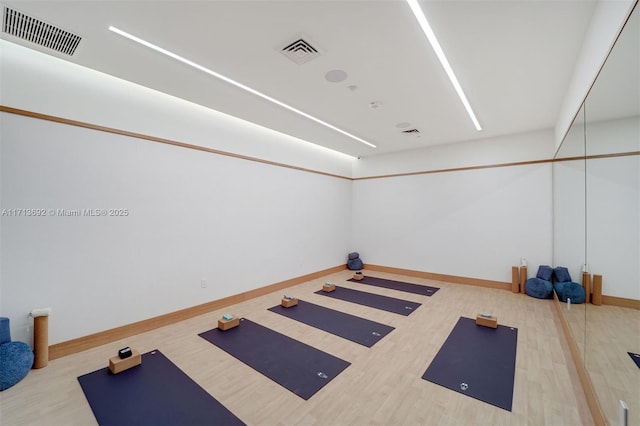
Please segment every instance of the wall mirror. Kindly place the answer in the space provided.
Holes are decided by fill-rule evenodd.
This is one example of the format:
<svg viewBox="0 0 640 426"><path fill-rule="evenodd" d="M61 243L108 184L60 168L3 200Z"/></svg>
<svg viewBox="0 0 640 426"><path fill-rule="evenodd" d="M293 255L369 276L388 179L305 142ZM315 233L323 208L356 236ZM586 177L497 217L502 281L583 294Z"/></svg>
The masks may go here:
<svg viewBox="0 0 640 426"><path fill-rule="evenodd" d="M585 109L583 105L577 114L555 157L553 165L554 254L553 259L553 267L562 266L567 267L573 281L581 283L582 269L586 261L586 198L585 175L586 169L585 124ZM563 303L562 312L568 323L571 334L579 349L580 355L584 363L585 340L586 304L577 304Z"/></svg>
<svg viewBox="0 0 640 426"><path fill-rule="evenodd" d="M586 304L586 335L584 358L586 369L593 384L602 409L609 424L620 424L620 400L628 404L628 425L640 424L640 372L629 353L640 353L640 239L640 8L636 5L584 103L586 140L586 260L593 274L602 274L602 305Z"/></svg>
<svg viewBox="0 0 640 426"><path fill-rule="evenodd" d="M581 360L594 387L598 401L608 424L621 424L622 400L628 408L628 425L640 424L640 372L631 353L640 353L640 9L636 4L563 142L556 154L554 165L554 263L568 267L575 282L582 282L582 265L586 264L592 276L602 275L602 293L601 304L586 303L580 308L562 309L581 355Z"/></svg>

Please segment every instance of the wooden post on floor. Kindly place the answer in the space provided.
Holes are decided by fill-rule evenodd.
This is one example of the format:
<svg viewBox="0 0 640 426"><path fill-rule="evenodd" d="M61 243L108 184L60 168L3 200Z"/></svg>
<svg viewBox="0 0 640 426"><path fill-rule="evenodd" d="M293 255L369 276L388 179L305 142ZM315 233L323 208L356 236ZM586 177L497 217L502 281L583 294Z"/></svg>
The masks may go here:
<svg viewBox="0 0 640 426"><path fill-rule="evenodd" d="M583 272L582 283L583 287L585 291L585 303L589 303L591 298L591 277L590 273L586 272Z"/></svg>
<svg viewBox="0 0 640 426"><path fill-rule="evenodd" d="M525 286L527 278L527 268L526 266L522 266L521 268L520 266L520 293L525 293Z"/></svg>
<svg viewBox="0 0 640 426"><path fill-rule="evenodd" d="M515 293L519 293L519 286L520 280L519 282L520 274L519 269L517 266L513 266L512 269L512 292Z"/></svg>
<svg viewBox="0 0 640 426"><path fill-rule="evenodd" d="M33 367L34 369L42 368L48 365L48 316L40 316L34 318L34 353L35 357Z"/></svg>
<svg viewBox="0 0 640 426"><path fill-rule="evenodd" d="M592 304L597 305L601 305L602 303L602 275L595 275L594 273L593 278L593 285Z"/></svg>

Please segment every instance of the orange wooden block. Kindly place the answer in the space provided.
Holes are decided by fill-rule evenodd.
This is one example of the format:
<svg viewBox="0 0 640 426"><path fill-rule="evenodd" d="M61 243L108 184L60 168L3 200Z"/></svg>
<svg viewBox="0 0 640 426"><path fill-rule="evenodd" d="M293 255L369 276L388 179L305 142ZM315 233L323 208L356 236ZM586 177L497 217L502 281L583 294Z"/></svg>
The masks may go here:
<svg viewBox="0 0 640 426"><path fill-rule="evenodd" d="M234 316L235 317L230 320L220 319L218 321L218 328L223 331L233 328L239 325L239 318Z"/></svg>
<svg viewBox="0 0 640 426"><path fill-rule="evenodd" d="M492 316L490 317L485 317L478 314L476 318L476 325L478 325L493 328L497 328L498 323L497 322L497 317Z"/></svg>
<svg viewBox="0 0 640 426"><path fill-rule="evenodd" d="M111 357L109 360L109 368L112 374L116 374L141 364L141 354L136 350L132 348L132 356L123 359L118 356Z"/></svg>
<svg viewBox="0 0 640 426"><path fill-rule="evenodd" d="M294 298L290 299L282 298L281 303L282 307L288 307L286 308L294 306L298 304L298 299Z"/></svg>

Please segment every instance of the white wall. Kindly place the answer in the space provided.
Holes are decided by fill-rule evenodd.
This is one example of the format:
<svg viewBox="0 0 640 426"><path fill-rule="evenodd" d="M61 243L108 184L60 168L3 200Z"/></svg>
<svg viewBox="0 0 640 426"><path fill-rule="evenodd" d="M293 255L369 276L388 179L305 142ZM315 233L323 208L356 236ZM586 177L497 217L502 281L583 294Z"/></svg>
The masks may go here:
<svg viewBox="0 0 640 426"><path fill-rule="evenodd" d="M640 300L640 155L624 157L595 158L587 161L586 167L587 207L587 259L593 274L603 274L603 294ZM587 131L587 155L633 152L640 152L640 117L636 116L623 119L600 122L588 122Z"/></svg>
<svg viewBox="0 0 640 426"><path fill-rule="evenodd" d="M593 274L603 274L603 294L640 300L640 231L638 218L640 217L640 156L603 158L587 161L587 260Z"/></svg>
<svg viewBox="0 0 640 426"><path fill-rule="evenodd" d="M537 160L542 160L552 158L554 150L553 133L551 129L480 140L441 145L396 153L362 158L353 163L353 174L355 178L364 177L447 169L499 164Z"/></svg>
<svg viewBox="0 0 640 426"><path fill-rule="evenodd" d="M554 236L553 259L552 267L561 266L567 267L573 282L581 283L582 267L586 260L585 246L586 242L585 229L585 160L574 160L554 163L553 168L553 205L554 217L553 230ZM569 145L563 144L563 149Z"/></svg>
<svg viewBox="0 0 640 426"><path fill-rule="evenodd" d="M560 145L565 134L568 130L575 115L586 96L620 31L636 0L600 0L596 7L581 49L570 84L565 95L564 101L558 115L555 128L555 140L556 148Z"/></svg>
<svg viewBox="0 0 640 426"><path fill-rule="evenodd" d="M551 164L515 166L359 180L354 181L353 198L353 244L362 255L363 262L429 272L507 282L511 280L511 266L518 264L520 257L527 257L533 275L539 264L551 264L552 246ZM354 164L354 177L366 177L551 159L554 151L553 130L528 133L434 147L392 154L362 158Z"/></svg>
<svg viewBox="0 0 640 426"><path fill-rule="evenodd" d="M7 106L147 135L154 136L234 153L350 177L354 158L204 107L190 102L149 89L0 39L0 104Z"/></svg>
<svg viewBox="0 0 640 426"><path fill-rule="evenodd" d="M538 264L550 264L552 243L551 178L551 164L519 166L354 181L353 194L353 246L360 252L364 262L423 271L507 282L511 282L511 266L518 264L520 257L526 257L534 275Z"/></svg>
<svg viewBox="0 0 640 426"><path fill-rule="evenodd" d="M574 281L580 282L581 264L588 263L592 274L602 274L604 295L640 300L640 158L636 155L586 159L554 163L554 265L567 266ZM585 149L587 156L615 154L640 151L640 117L635 117L597 122L587 122L585 146L583 124L572 129L562 146L561 157L584 155Z"/></svg>
<svg viewBox="0 0 640 426"><path fill-rule="evenodd" d="M344 263L350 244L352 181L233 158L5 113L0 113L0 209L46 209L46 217L2 216L0 222L0 314L12 318L12 338L29 342L27 312L36 307L52 306L49 343L53 344L177 310ZM350 174L351 159L255 126L134 85L5 43L2 47L1 104L216 148L341 174ZM61 217L50 209L118 209L129 209L126 217ZM201 278L208 280L207 288L201 288Z"/></svg>

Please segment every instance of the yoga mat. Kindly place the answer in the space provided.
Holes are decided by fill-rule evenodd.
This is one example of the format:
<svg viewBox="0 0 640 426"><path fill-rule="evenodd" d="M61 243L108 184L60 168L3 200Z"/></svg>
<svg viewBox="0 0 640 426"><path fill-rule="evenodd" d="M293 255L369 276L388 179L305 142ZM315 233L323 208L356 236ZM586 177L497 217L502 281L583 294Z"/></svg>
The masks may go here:
<svg viewBox="0 0 640 426"><path fill-rule="evenodd" d="M461 317L422 377L424 379L458 392L507 410L511 412L513 393L516 358L517 336L517 329L500 325L495 329L476 325L475 320Z"/></svg>
<svg viewBox="0 0 640 426"><path fill-rule="evenodd" d="M356 280L352 278L347 281L381 287L396 290L417 294L428 296L431 296L440 289L439 288L416 284L379 278L370 276L366 276L361 280Z"/></svg>
<svg viewBox="0 0 640 426"><path fill-rule="evenodd" d="M302 398L307 400L349 366L351 363L319 350L247 319L241 317L239 326L223 331L216 328L198 335Z"/></svg>
<svg viewBox="0 0 640 426"><path fill-rule="evenodd" d="M640 354L629 352L628 353L631 358L640 369Z"/></svg>
<svg viewBox="0 0 640 426"><path fill-rule="evenodd" d="M335 290L331 292L327 292L320 290L315 292L315 294L329 297L354 303L406 316L410 315L416 309L421 305L420 303L369 293L351 289L349 288L336 286Z"/></svg>
<svg viewBox="0 0 640 426"><path fill-rule="evenodd" d="M77 377L99 425L241 425L245 424L189 377L157 349L142 355L142 364L114 375L106 368Z"/></svg>
<svg viewBox="0 0 640 426"><path fill-rule="evenodd" d="M280 305L269 308L269 310L311 326L352 341L368 347L371 347L394 329L393 327L311 303L302 300L298 300L298 304L292 307L286 308Z"/></svg>

